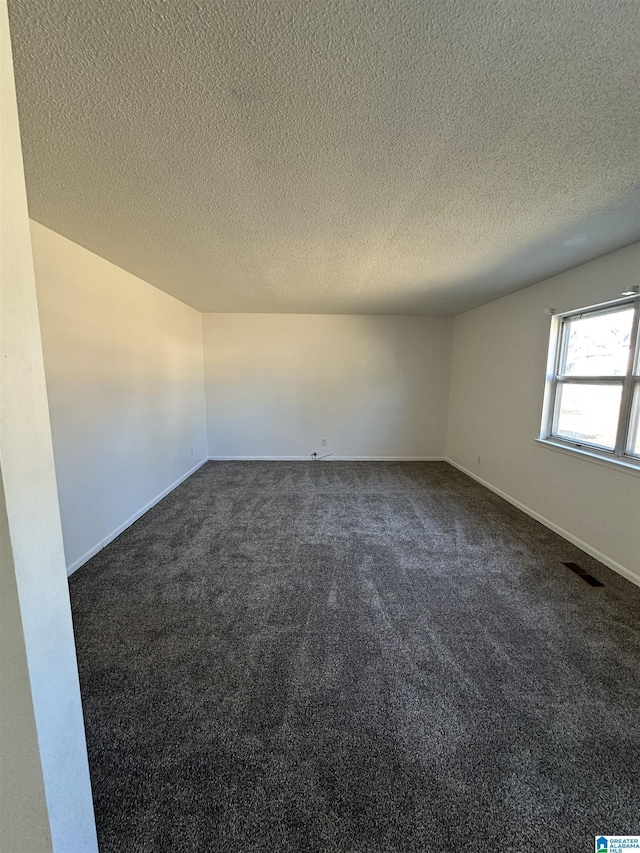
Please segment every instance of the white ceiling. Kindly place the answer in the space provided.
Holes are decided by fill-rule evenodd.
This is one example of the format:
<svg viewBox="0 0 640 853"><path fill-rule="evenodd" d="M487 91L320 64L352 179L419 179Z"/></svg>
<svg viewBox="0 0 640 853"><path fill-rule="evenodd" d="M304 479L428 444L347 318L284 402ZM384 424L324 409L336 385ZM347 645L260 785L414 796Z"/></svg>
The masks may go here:
<svg viewBox="0 0 640 853"><path fill-rule="evenodd" d="M640 4L635 0L261 0L12 0L10 8L29 203L33 218L202 311L361 313L456 313L640 238Z"/></svg>

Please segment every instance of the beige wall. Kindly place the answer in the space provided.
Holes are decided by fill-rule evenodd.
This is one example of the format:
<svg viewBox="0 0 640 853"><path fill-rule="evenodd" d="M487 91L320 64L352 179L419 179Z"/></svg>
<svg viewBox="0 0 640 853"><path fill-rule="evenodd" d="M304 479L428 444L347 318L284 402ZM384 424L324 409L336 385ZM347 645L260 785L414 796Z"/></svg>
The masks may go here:
<svg viewBox="0 0 640 853"><path fill-rule="evenodd" d="M543 309L552 307L558 312L584 307L620 297L621 292L640 281L640 244L635 244L455 318L447 455L455 463L527 507L608 564L640 580L640 475L536 444L540 428L550 325Z"/></svg>
<svg viewBox="0 0 640 853"><path fill-rule="evenodd" d="M311 452L353 458L443 457L445 444L452 322L450 318L381 316L230 314L203 314L209 451L212 457L251 457L308 458ZM326 448L319 445L322 437L327 439Z"/></svg>
<svg viewBox="0 0 640 853"><path fill-rule="evenodd" d="M203 376L201 316L197 311L35 222L31 227L46 376L67 566L73 571L207 457Z"/></svg>
<svg viewBox="0 0 640 853"><path fill-rule="evenodd" d="M35 853L45 853L52 849L37 736L20 606L17 589L10 534L7 517L3 484L0 479L0 849L9 853L20 853L25 847Z"/></svg>
<svg viewBox="0 0 640 853"><path fill-rule="evenodd" d="M6 2L0 1L0 135L0 484L0 849L5 853L38 853L79 851L94 853L97 845L56 486L44 373L9 35Z"/></svg>

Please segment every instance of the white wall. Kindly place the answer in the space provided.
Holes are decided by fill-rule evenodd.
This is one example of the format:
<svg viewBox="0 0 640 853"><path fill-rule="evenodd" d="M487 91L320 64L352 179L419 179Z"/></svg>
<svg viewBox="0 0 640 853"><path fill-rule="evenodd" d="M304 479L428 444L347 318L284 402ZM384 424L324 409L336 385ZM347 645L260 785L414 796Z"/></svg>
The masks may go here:
<svg viewBox="0 0 640 853"><path fill-rule="evenodd" d="M31 228L46 377L67 565L70 571L85 561L207 457L206 441L201 316L197 311L35 222Z"/></svg>
<svg viewBox="0 0 640 853"><path fill-rule="evenodd" d="M73 570L201 462L208 453L215 458L308 458L312 450L338 458L447 458L528 509L599 558L628 574L639 574L637 524L639 485L638 476L542 447L534 441L539 431L550 322L544 307L562 311L611 299L639 278L640 245L624 249L455 318L334 315L201 314L45 228L31 224L50 408L67 562Z"/></svg>
<svg viewBox="0 0 640 853"><path fill-rule="evenodd" d="M331 453L336 457L363 458L443 457L445 446L452 324L451 318L388 316L242 314L204 314L203 318L209 450L212 457L256 457L309 458L310 452ZM328 438L326 447L319 446L322 437Z"/></svg>
<svg viewBox="0 0 640 853"><path fill-rule="evenodd" d="M551 319L543 313L547 306L561 312L619 298L622 291L640 282L640 244L635 244L464 314L455 318L447 451L450 460L517 501L555 526L599 559L640 582L640 476L540 445L534 439L539 435Z"/></svg>
<svg viewBox="0 0 640 853"><path fill-rule="evenodd" d="M44 373L9 35L6 0L0 0L0 183L2 188L0 211L0 764L0 848L4 853L97 852L96 836L56 486Z"/></svg>

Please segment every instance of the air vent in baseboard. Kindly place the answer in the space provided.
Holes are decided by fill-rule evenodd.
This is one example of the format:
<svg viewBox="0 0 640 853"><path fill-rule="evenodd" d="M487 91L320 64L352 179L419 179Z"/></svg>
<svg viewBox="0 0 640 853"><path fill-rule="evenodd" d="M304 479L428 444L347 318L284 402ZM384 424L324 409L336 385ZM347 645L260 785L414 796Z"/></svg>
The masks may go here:
<svg viewBox="0 0 640 853"><path fill-rule="evenodd" d="M592 586L596 587L599 586L604 586L604 584L585 570L575 562L566 562L563 564L579 576L586 582Z"/></svg>

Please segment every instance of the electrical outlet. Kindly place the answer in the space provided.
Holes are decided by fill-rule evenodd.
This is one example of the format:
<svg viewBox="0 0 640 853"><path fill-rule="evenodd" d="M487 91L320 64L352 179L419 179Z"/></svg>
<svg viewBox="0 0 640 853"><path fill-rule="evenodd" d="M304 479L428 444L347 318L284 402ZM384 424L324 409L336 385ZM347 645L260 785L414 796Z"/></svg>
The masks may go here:
<svg viewBox="0 0 640 853"><path fill-rule="evenodd" d="M327 440L326 438L322 438L321 441L321 446L326 446L327 442Z"/></svg>
<svg viewBox="0 0 640 853"><path fill-rule="evenodd" d="M481 464L481 456L479 455L477 460L478 464Z"/></svg>

